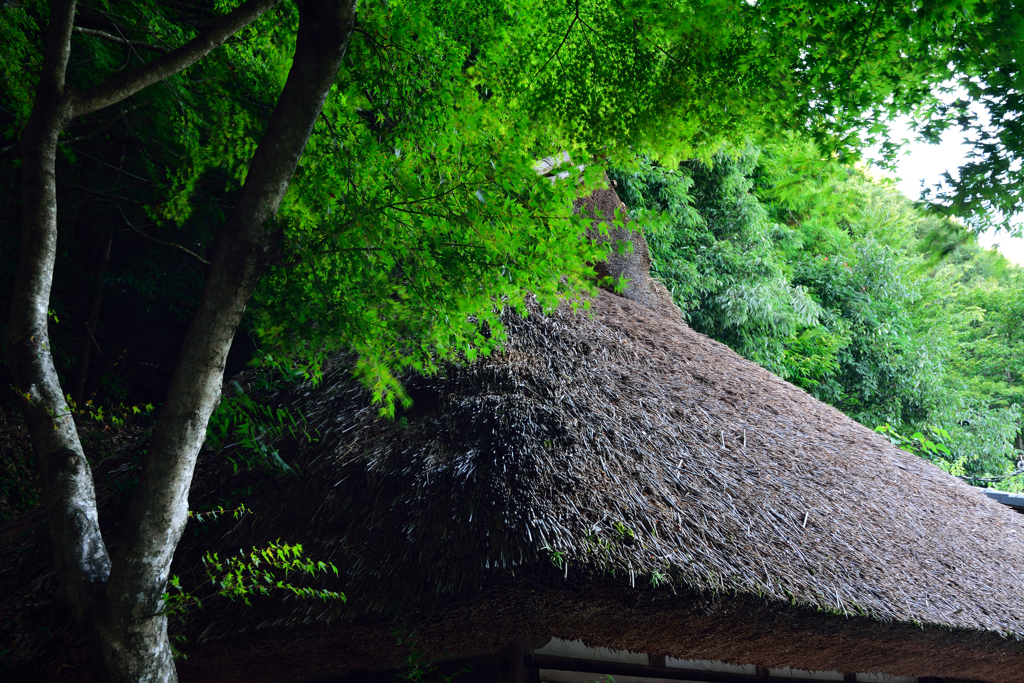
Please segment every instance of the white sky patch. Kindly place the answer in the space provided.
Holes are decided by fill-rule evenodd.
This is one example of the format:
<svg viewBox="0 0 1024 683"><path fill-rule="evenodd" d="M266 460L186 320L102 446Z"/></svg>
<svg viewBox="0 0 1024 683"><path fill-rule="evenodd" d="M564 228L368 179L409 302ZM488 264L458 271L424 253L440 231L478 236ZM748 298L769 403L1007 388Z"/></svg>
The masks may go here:
<svg viewBox="0 0 1024 683"><path fill-rule="evenodd" d="M910 128L908 118L891 122L893 138L897 140L905 138L911 142L901 151L897 160L897 187L904 194L914 200L919 199L922 189L942 182L942 173L949 172L955 179L959 167L966 162L968 149L964 143L963 134L957 130L948 130L943 133L940 143L934 145L914 140L916 135Z"/></svg>
<svg viewBox="0 0 1024 683"><path fill-rule="evenodd" d="M913 200L918 200L922 189L943 182L942 174L948 171L953 177L957 177L957 169L966 162L969 149L960 130L951 129L944 132L939 143L934 145L915 140L916 135L910 128L910 119L900 118L891 122L893 140L910 139L897 158L897 170L895 174L875 168L874 171L898 178L897 187L904 194ZM996 246L1007 259L1019 265L1024 265L1024 238L1011 237L1004 233L994 234L990 232L979 236L979 243L984 247ZM869 158L878 158L878 149L869 152Z"/></svg>

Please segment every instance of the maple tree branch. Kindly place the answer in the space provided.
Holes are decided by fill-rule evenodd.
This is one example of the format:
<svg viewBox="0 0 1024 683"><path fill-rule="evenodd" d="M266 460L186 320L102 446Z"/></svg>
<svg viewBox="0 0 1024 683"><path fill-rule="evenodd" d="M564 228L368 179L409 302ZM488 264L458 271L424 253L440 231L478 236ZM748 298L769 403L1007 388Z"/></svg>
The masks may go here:
<svg viewBox="0 0 1024 683"><path fill-rule="evenodd" d="M249 0L228 14L215 21L203 30L191 41L132 71L117 77L105 84L80 93L72 93L72 117L84 115L117 103L148 86L163 80L185 69L225 42L229 37L269 10L280 4L281 0Z"/></svg>

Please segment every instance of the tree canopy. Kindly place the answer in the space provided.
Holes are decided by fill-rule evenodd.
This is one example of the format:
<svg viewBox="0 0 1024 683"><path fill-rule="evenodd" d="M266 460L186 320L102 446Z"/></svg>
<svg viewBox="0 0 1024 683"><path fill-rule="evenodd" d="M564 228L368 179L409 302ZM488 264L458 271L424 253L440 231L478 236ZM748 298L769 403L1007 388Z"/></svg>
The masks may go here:
<svg viewBox="0 0 1024 683"><path fill-rule="evenodd" d="M579 158L624 159L639 152L671 164L683 158L711 158L725 143L765 140L795 126L829 150L855 156L866 141L884 132L885 117L894 112L932 111L939 105L933 91L961 69L977 75L1004 7L981 3L606 2L368 3L360 12L348 56L281 212L278 267L263 285L259 320L248 325L281 344L283 328L359 348L366 379L387 395L398 388L390 378L404 366L431 368L437 359L490 348L469 315L489 316L488 297L552 296L580 287L580 266L595 256L569 235L580 228L566 213L566 191L535 179L530 161L564 149ZM78 324L55 329L64 372L73 373L79 401L99 385L126 398L133 383L161 384L153 360L131 343L141 337L160 346L165 320L186 320L203 278L201 263L186 253L206 254L241 182L275 96L283 85L298 15L287 3L253 23L221 50L122 104L77 120L62 142L64 171L79 176L64 185L71 203L93 207L67 227L66 267L58 271L56 313ZM180 44L231 4L133 2L80 7L69 70L70 79L81 89ZM38 0L6 8L3 46L5 154L11 159L31 102L35 71L14 64L38 65L47 4ZM85 345L82 330L101 288L106 298L99 311L121 310L136 326L102 317L103 345ZM115 368L118 353L131 354L135 383ZM82 358L106 346L103 370ZM155 278L172 276L181 284L166 289ZM564 270L565 283L549 277Z"/></svg>

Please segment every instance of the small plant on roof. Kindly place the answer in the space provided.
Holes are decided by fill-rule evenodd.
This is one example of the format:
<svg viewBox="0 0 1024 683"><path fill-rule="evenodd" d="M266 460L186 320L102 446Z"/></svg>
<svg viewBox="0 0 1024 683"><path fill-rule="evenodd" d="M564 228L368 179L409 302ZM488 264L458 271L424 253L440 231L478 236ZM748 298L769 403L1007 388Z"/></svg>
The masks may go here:
<svg viewBox="0 0 1024 683"><path fill-rule="evenodd" d="M613 529L618 533L620 541L621 542L627 545L633 545L637 539L634 531L626 526L623 522L618 521L613 524Z"/></svg>
<svg viewBox="0 0 1024 683"><path fill-rule="evenodd" d="M234 395L226 395L211 416L207 430L207 444L215 450L238 448L225 454L237 473L243 466L247 469L266 467L290 472L293 468L284 461L274 443L287 434L298 442L315 443L320 435L309 427L303 414L286 406L273 407L254 400L237 381L232 381ZM270 381L262 378L262 383L266 384Z"/></svg>
<svg viewBox="0 0 1024 683"><path fill-rule="evenodd" d="M594 552L601 553L610 554L613 547L612 542L599 536L596 533L592 532L587 536L586 540L593 548Z"/></svg>
<svg viewBox="0 0 1024 683"><path fill-rule="evenodd" d="M548 546L541 548L549 553L549 559L554 566L559 569L564 569L567 563L566 553L562 551L558 551L553 549Z"/></svg>

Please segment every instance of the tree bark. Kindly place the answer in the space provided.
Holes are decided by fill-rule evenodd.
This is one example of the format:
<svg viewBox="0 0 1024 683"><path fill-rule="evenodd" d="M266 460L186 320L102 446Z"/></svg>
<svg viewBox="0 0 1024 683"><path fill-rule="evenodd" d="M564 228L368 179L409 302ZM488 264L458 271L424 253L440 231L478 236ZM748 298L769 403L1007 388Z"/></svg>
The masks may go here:
<svg viewBox="0 0 1024 683"><path fill-rule="evenodd" d="M118 669L129 669L144 663L128 661L129 645L138 641L166 646L166 620L160 613L172 556L187 520L188 493L197 457L205 437L208 419L219 401L226 359L236 330L249 299L267 265L277 233L272 223L340 66L355 20L355 0L307 0L299 2L300 21L296 49L289 77L253 159L237 205L217 241L204 290L184 343L165 403L160 412L142 473L115 556L109 582L111 629L103 639L106 660L119 660ZM131 654L148 659L146 649L130 647Z"/></svg>
<svg viewBox="0 0 1024 683"><path fill-rule="evenodd" d="M105 107L189 66L280 0L250 0L208 27L195 40L93 91L75 94L64 83L76 6L75 0L52 1L38 89L22 139L23 171L23 241L6 335L8 361L40 466L52 552L58 579L94 656L97 681L177 681L161 602L172 557L187 517L187 492L208 419L217 401L227 353L244 308L266 265L275 234L270 226L340 65L354 24L355 0L299 1L300 24L295 56L287 83L255 156L239 202L221 237L198 311L188 333L166 403L159 416L153 440L113 564L100 533L92 475L57 376L49 346L47 324L57 236L56 158L59 135L73 117Z"/></svg>
<svg viewBox="0 0 1024 683"><path fill-rule="evenodd" d="M55 167L58 137L72 116L65 92L65 79L75 7L74 0L58 0L52 3L44 48L43 64L33 109L22 136L23 174L23 229L21 253L13 291L10 318L6 332L8 361L17 391L24 397L23 410L41 473L50 540L57 575L77 621L82 625L101 599L111 563L100 533L91 472L62 392L49 348L47 321L57 236L57 205Z"/></svg>

